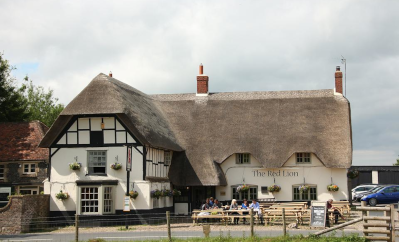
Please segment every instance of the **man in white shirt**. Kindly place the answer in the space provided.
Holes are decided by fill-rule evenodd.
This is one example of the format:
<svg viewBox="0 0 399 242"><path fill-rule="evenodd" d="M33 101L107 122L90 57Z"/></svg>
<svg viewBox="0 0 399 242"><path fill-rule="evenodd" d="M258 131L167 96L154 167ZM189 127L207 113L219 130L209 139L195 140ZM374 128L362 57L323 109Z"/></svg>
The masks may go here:
<svg viewBox="0 0 399 242"><path fill-rule="evenodd" d="M257 211L258 217L260 220L262 225L263 223L263 216L262 211L259 204L256 200L257 199L252 199L252 203L249 206L249 208L253 208L256 213Z"/></svg>

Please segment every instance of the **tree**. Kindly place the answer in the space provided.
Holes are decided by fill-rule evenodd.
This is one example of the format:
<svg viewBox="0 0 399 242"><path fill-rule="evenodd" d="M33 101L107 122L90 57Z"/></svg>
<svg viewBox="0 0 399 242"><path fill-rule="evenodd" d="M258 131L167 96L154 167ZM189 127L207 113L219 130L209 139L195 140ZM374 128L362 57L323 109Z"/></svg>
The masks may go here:
<svg viewBox="0 0 399 242"><path fill-rule="evenodd" d="M25 82L19 87L15 84L15 80L11 75L11 71L15 69L14 67L10 66L7 60L3 58L3 54L0 52L0 122L5 122L28 121L38 120L50 127L64 108L63 104L57 104L58 100L57 98L53 97L53 90L49 89L47 92L42 86L35 86L31 80L30 81L27 75L24 79Z"/></svg>
<svg viewBox="0 0 399 242"><path fill-rule="evenodd" d="M15 86L14 79L10 74L13 69L9 64L7 60L3 58L3 54L0 52L0 122L7 122L24 121L28 120L29 114L27 111L27 101L23 95L21 94L21 90Z"/></svg>
<svg viewBox="0 0 399 242"><path fill-rule="evenodd" d="M397 162L392 165L396 166L399 166L399 158L395 161Z"/></svg>
<svg viewBox="0 0 399 242"><path fill-rule="evenodd" d="M29 114L29 120L39 120L45 124L50 127L64 108L64 105L60 104L57 104L58 98L53 97L53 90L49 89L47 92L42 86L35 86L31 80L30 80L27 75L24 79L25 82L20 89L21 92L27 101L27 111Z"/></svg>

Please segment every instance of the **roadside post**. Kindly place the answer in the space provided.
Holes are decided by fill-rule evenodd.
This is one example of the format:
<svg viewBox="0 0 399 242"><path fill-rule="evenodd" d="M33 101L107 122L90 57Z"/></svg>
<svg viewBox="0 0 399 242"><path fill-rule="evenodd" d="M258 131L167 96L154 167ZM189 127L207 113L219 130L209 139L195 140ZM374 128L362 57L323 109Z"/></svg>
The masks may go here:
<svg viewBox="0 0 399 242"><path fill-rule="evenodd" d="M78 214L75 214L75 242L78 242L79 240L79 219Z"/></svg>
<svg viewBox="0 0 399 242"><path fill-rule="evenodd" d="M170 211L166 211L167 226L168 240L170 242L172 241L171 234L170 218Z"/></svg>
<svg viewBox="0 0 399 242"><path fill-rule="evenodd" d="M282 213L283 227L283 235L286 236L286 225L285 212L285 208L282 208Z"/></svg>
<svg viewBox="0 0 399 242"><path fill-rule="evenodd" d="M254 218L253 209L251 206L250 213L250 231L251 237L254 237Z"/></svg>

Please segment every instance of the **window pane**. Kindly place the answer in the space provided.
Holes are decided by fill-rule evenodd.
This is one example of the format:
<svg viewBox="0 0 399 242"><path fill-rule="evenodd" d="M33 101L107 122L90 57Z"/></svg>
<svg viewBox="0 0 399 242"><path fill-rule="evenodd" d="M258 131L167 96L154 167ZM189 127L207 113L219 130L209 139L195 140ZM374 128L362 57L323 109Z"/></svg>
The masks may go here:
<svg viewBox="0 0 399 242"><path fill-rule="evenodd" d="M311 187L310 190L310 200L317 200L317 188L315 187Z"/></svg>
<svg viewBox="0 0 399 242"><path fill-rule="evenodd" d="M88 157L89 163L88 168L89 174L106 174L106 151L88 151Z"/></svg>
<svg viewBox="0 0 399 242"><path fill-rule="evenodd" d="M298 187L294 187L293 190L294 199L292 200L300 200L300 195L299 188Z"/></svg>
<svg viewBox="0 0 399 242"><path fill-rule="evenodd" d="M251 200L253 199L257 199L257 187L251 187L249 191L250 193L249 199Z"/></svg>
<svg viewBox="0 0 399 242"><path fill-rule="evenodd" d="M81 190L81 212L84 213L93 213L98 212L98 188L88 187L82 187Z"/></svg>
<svg viewBox="0 0 399 242"><path fill-rule="evenodd" d="M35 164L31 164L31 169L30 170L31 172L35 172Z"/></svg>

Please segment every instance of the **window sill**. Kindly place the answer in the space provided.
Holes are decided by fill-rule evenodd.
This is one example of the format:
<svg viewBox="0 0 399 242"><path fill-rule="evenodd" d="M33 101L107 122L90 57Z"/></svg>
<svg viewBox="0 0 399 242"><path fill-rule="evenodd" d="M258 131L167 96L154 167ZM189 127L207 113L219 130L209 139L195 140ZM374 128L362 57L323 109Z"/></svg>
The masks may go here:
<svg viewBox="0 0 399 242"><path fill-rule="evenodd" d="M107 176L107 174L86 174L86 176Z"/></svg>

